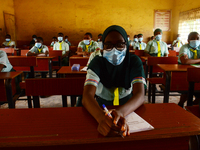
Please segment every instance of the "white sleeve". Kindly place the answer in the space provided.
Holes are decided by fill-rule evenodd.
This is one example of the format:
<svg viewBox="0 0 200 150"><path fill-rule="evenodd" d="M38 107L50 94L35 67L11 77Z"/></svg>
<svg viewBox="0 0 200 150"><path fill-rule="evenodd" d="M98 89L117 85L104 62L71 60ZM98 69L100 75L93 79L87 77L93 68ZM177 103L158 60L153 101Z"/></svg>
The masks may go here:
<svg viewBox="0 0 200 150"><path fill-rule="evenodd" d="M6 62L7 55L5 51L1 51L0 49L0 64L1 64L7 67Z"/></svg>

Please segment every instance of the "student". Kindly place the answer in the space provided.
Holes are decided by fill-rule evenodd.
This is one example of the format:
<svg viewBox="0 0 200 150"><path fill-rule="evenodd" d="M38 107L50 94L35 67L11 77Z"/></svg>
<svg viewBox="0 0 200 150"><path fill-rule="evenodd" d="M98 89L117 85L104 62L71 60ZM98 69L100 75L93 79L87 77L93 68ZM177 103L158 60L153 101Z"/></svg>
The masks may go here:
<svg viewBox="0 0 200 150"><path fill-rule="evenodd" d="M133 46L134 48L134 46L138 41L138 35L134 35L133 40L131 44L131 46Z"/></svg>
<svg viewBox="0 0 200 150"><path fill-rule="evenodd" d="M129 46L131 46L132 42L130 39L130 35L127 35L128 41Z"/></svg>
<svg viewBox="0 0 200 150"><path fill-rule="evenodd" d="M31 49L35 44L35 42L37 37L38 36L34 35L32 36L32 40L29 45L29 49Z"/></svg>
<svg viewBox="0 0 200 150"><path fill-rule="evenodd" d="M109 27L104 31L102 41L104 46L104 50L102 56L96 56L91 62L88 67L86 79L84 88L82 104L96 120L98 123L98 130L102 135L107 136L115 136L117 135L115 127L117 126L117 131L123 130L123 136L129 135L129 130L124 117L134 111L143 104L144 100L144 85L146 85L145 81L144 72L141 60L138 56L130 54L129 49L128 41L126 32L123 28L119 26L114 25ZM114 104L112 103L119 103L119 107L111 110L114 122L107 116L105 114L102 108L102 103L108 106ZM123 122L120 126L119 122ZM120 128L124 126L124 129ZM96 99L94 98L96 94Z"/></svg>
<svg viewBox="0 0 200 150"><path fill-rule="evenodd" d="M180 34L177 34L177 39L173 41L172 46L175 47L182 47L183 43L182 43Z"/></svg>
<svg viewBox="0 0 200 150"><path fill-rule="evenodd" d="M53 49L54 50L62 50L62 66L68 66L69 64L68 56L69 52L69 47L68 43L65 42L63 38L64 37L63 33L58 33L58 39L57 37L58 41L58 42L54 44Z"/></svg>
<svg viewBox="0 0 200 150"><path fill-rule="evenodd" d="M98 47L102 50L103 50L102 37L104 35L100 34L98 36L98 41L97 39L98 45Z"/></svg>
<svg viewBox="0 0 200 150"><path fill-rule="evenodd" d="M35 42L35 46L34 46L28 51L27 56L47 56L49 53L48 47L45 45L43 45L43 38L41 37L37 37Z"/></svg>
<svg viewBox="0 0 200 150"><path fill-rule="evenodd" d="M69 41L68 36L65 36L65 42L68 43L69 46L71 46L71 43Z"/></svg>
<svg viewBox="0 0 200 150"><path fill-rule="evenodd" d="M54 45L57 41L57 37L53 37L52 40L52 42L50 46L51 47L55 46Z"/></svg>
<svg viewBox="0 0 200 150"><path fill-rule="evenodd" d="M143 34L138 34L138 42L134 44L134 45L133 49L140 50L145 50L146 46L146 43L142 42L143 40Z"/></svg>
<svg viewBox="0 0 200 150"><path fill-rule="evenodd" d="M200 37L198 33L196 32L191 32L188 37L188 44L183 45L180 50L179 53L178 63L181 64L187 65L190 64L199 64L200 62ZM188 96L186 91L186 93L182 93L180 100L178 104L179 106L183 107L185 101L187 101ZM198 93L194 94L196 98L194 102L193 103L197 105L200 99L200 95L199 93L197 94Z"/></svg>
<svg viewBox="0 0 200 150"><path fill-rule="evenodd" d="M154 40L155 38L156 37L152 36L150 37L150 41Z"/></svg>
<svg viewBox="0 0 200 150"><path fill-rule="evenodd" d="M15 41L13 41L12 42L11 37L8 33L5 37L5 41L3 42L1 47L5 48L3 47L8 48L13 48L17 45L15 45Z"/></svg>
<svg viewBox="0 0 200 150"><path fill-rule="evenodd" d="M5 51L0 50L0 72L10 72L11 71L13 67L10 63L8 59L7 55Z"/></svg>
<svg viewBox="0 0 200 150"><path fill-rule="evenodd" d="M159 57L168 56L169 53L168 50L167 44L165 42L161 41L162 37L162 30L160 29L156 29L154 32L155 39L151 41L149 41L144 52L148 55Z"/></svg>
<svg viewBox="0 0 200 150"><path fill-rule="evenodd" d="M86 33L85 33L83 41L79 42L77 50L79 52L84 52L84 56L89 56L91 52L93 52L97 50L100 50L100 47L99 49L98 43L92 40L92 34L88 32Z"/></svg>

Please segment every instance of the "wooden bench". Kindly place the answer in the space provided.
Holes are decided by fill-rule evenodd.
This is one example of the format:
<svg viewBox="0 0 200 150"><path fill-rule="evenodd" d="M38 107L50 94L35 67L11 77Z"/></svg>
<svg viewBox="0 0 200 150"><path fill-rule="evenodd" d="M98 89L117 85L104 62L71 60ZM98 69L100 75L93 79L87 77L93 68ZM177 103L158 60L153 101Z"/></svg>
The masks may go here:
<svg viewBox="0 0 200 150"><path fill-rule="evenodd" d="M168 50L169 54L168 53L168 57L176 57L177 56L176 51L172 50Z"/></svg>
<svg viewBox="0 0 200 150"><path fill-rule="evenodd" d="M151 101L151 95L152 97L152 103L155 103L155 97L156 95L155 96L156 91L155 93L156 84L162 84L164 83L164 79L162 78L157 78L153 77L153 73L163 72L163 70L156 65L159 64L177 64L178 62L178 57L148 57L147 64L148 67L150 67L149 74L149 78L146 79L149 81L148 100L150 103Z"/></svg>
<svg viewBox="0 0 200 150"><path fill-rule="evenodd" d="M26 94L28 97L30 103L31 99L31 96L33 96L33 101L35 109L36 108L40 108L39 96L56 95L62 95L62 97L63 107L67 107L67 96L78 96L82 95L84 86L85 78L86 77L83 77L79 78L55 78L37 79L27 79L25 80L26 86Z"/></svg>

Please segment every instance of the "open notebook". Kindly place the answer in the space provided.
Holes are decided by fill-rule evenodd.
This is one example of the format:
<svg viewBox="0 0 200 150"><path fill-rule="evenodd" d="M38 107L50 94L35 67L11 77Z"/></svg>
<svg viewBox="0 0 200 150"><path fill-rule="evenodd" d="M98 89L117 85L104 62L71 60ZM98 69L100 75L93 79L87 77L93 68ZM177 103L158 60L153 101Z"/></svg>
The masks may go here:
<svg viewBox="0 0 200 150"><path fill-rule="evenodd" d="M143 131L152 130L155 128L152 126L142 118L134 112L133 112L131 113L125 117L127 121L127 123L129 126L130 133L140 132Z"/></svg>

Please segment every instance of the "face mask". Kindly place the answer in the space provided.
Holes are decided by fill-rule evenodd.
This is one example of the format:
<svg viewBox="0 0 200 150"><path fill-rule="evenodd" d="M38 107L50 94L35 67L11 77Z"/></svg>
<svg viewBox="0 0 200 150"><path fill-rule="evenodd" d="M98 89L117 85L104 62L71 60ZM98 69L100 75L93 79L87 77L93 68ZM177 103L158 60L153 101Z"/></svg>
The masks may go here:
<svg viewBox="0 0 200 150"><path fill-rule="evenodd" d="M127 37L128 41L130 40L129 36L128 39Z"/></svg>
<svg viewBox="0 0 200 150"><path fill-rule="evenodd" d="M90 41L88 40L83 40L84 44L89 45L90 43Z"/></svg>
<svg viewBox="0 0 200 150"><path fill-rule="evenodd" d="M180 40L182 39L179 37L177 37L178 42Z"/></svg>
<svg viewBox="0 0 200 150"><path fill-rule="evenodd" d="M37 38L33 38L34 42L36 39Z"/></svg>
<svg viewBox="0 0 200 150"><path fill-rule="evenodd" d="M11 40L8 38L4 39L8 42Z"/></svg>
<svg viewBox="0 0 200 150"><path fill-rule="evenodd" d="M109 51L105 50L103 52L103 57L107 59L111 64L116 65L120 65L123 61L125 57L126 53L126 48L125 48L121 51L120 51L115 48L113 48L113 49Z"/></svg>
<svg viewBox="0 0 200 150"><path fill-rule="evenodd" d="M38 49L39 48L43 45L40 43L35 43L35 45Z"/></svg>
<svg viewBox="0 0 200 150"><path fill-rule="evenodd" d="M160 34L158 35L154 38L158 41L160 41L162 39L162 35Z"/></svg>
<svg viewBox="0 0 200 150"><path fill-rule="evenodd" d="M58 37L58 41L63 41L63 37Z"/></svg>
<svg viewBox="0 0 200 150"><path fill-rule="evenodd" d="M143 40L143 38L142 37L138 39L141 43Z"/></svg>
<svg viewBox="0 0 200 150"><path fill-rule="evenodd" d="M191 40L190 39L189 44L192 48L198 48L196 47L200 46L200 41L198 40Z"/></svg>
<svg viewBox="0 0 200 150"><path fill-rule="evenodd" d="M100 40L101 39L96 40L99 42Z"/></svg>
<svg viewBox="0 0 200 150"><path fill-rule="evenodd" d="M51 45L54 45L54 42L52 42Z"/></svg>
<svg viewBox="0 0 200 150"><path fill-rule="evenodd" d="M65 39L65 42L68 42L68 39Z"/></svg>
<svg viewBox="0 0 200 150"><path fill-rule="evenodd" d="M134 38L134 41L137 42L138 42L138 38Z"/></svg>

